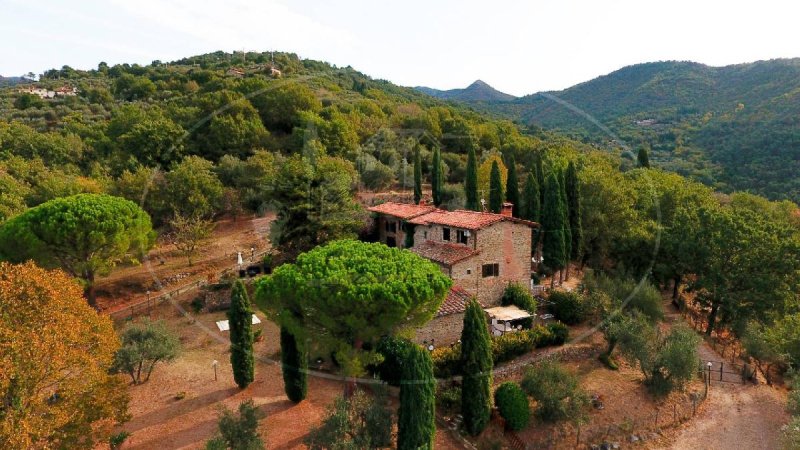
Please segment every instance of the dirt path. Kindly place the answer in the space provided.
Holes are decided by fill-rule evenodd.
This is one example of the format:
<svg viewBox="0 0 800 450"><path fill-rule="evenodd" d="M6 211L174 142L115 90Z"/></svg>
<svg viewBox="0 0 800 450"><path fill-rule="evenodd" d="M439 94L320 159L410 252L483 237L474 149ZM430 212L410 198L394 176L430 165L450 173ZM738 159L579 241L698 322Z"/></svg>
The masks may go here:
<svg viewBox="0 0 800 450"><path fill-rule="evenodd" d="M781 448L781 437L780 428L788 421L789 417L785 410L786 397L784 392L763 384L755 386L751 384L713 383L710 388L708 397L697 417L667 436L664 443L654 448L665 449L699 449L708 450L741 448L746 449L772 449ZM707 360L721 361L724 359L704 340L698 349L700 358ZM682 320L676 310L670 305L667 310L667 319L673 321Z"/></svg>

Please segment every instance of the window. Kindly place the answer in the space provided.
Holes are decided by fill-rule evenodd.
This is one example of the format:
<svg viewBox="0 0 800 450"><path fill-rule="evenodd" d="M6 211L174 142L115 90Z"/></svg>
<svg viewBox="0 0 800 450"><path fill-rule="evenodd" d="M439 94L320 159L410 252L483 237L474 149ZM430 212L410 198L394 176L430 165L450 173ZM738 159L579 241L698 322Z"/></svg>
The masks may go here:
<svg viewBox="0 0 800 450"><path fill-rule="evenodd" d="M467 275L470 275L471 273L471 269L467 269L466 271Z"/></svg>
<svg viewBox="0 0 800 450"><path fill-rule="evenodd" d="M488 277L492 277L499 276L499 266L498 262L493 264L486 264L482 265L482 275L484 278Z"/></svg>
<svg viewBox="0 0 800 450"><path fill-rule="evenodd" d="M469 231L465 230L457 230L456 234L457 240L458 243L467 245L469 236Z"/></svg>
<svg viewBox="0 0 800 450"><path fill-rule="evenodd" d="M452 229L444 227L446 228L443 228L443 238L441 238L445 241L450 241L451 239L451 230Z"/></svg>
<svg viewBox="0 0 800 450"><path fill-rule="evenodd" d="M426 239L428 238L428 233L427 231L423 231L423 238Z"/></svg>
<svg viewBox="0 0 800 450"><path fill-rule="evenodd" d="M391 221L387 220L385 224L385 231L391 233L395 233L397 228L397 224L395 221Z"/></svg>

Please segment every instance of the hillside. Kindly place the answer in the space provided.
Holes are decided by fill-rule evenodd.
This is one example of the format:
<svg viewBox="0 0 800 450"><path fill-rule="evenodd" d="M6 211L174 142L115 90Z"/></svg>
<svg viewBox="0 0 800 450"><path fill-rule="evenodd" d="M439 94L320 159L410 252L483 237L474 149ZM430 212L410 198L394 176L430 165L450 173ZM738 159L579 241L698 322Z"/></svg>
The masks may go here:
<svg viewBox="0 0 800 450"><path fill-rule="evenodd" d="M508 120L496 120L454 103L428 96L414 89L371 78L351 68L341 68L319 61L301 59L291 53L230 53L218 52L166 63L157 61L148 66L99 64L97 69L82 71L66 66L48 71L23 91L19 86L0 88L0 219L0 223L11 216L56 197L85 192L110 192L139 202L148 170L157 169L169 175L185 162L185 173L210 170L229 192L225 201L215 186L214 200L201 208L218 213L238 207L261 212L273 199L263 190L250 187L254 176L273 177L277 158L299 156L336 158L343 172L357 172L358 187L373 191L392 189L407 190L413 186L413 150L420 149L423 176L428 176L433 147L441 148L446 187L445 203L452 208L464 205L463 183L468 150L474 148L482 161L492 155L514 156L520 167L528 167L544 150L557 148L562 155L584 145L549 133L527 134ZM184 206L170 197L149 199L145 208L159 226ZM53 97L39 98L42 93L53 92ZM235 190L241 197L229 201Z"/></svg>
<svg viewBox="0 0 800 450"><path fill-rule="evenodd" d="M501 92L481 80L477 80L464 89L440 90L420 86L414 88L417 90L431 96L442 99L466 102L504 102L513 100L517 98L512 95Z"/></svg>
<svg viewBox="0 0 800 450"><path fill-rule="evenodd" d="M720 67L712 67L690 62L657 62L630 66L562 91L533 94L510 102L497 102L472 105L477 109L529 124L560 131L581 140L615 145L611 137L594 124L548 97L552 95L580 109L606 126L635 152L640 145L649 145L654 165L693 177L722 190L748 190L777 199L787 198L800 202L800 111L800 59L783 59Z"/></svg>

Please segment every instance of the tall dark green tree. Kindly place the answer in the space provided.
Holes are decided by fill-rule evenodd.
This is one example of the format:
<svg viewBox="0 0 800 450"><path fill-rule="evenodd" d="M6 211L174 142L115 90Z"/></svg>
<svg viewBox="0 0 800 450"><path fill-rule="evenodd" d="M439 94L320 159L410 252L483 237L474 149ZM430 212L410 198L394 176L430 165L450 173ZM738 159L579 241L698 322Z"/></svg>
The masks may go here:
<svg viewBox="0 0 800 450"><path fill-rule="evenodd" d="M490 337L485 314L476 300L474 298L469 301L465 313L461 340L461 362L463 375L462 388L462 413L466 430L472 435L477 435L485 428L489 420L491 411L491 391L493 363Z"/></svg>
<svg viewBox="0 0 800 450"><path fill-rule="evenodd" d="M522 201L520 207L521 218L532 221L539 222L541 214L541 197L539 184L533 172L529 172L525 184L522 195Z"/></svg>
<svg viewBox="0 0 800 450"><path fill-rule="evenodd" d="M490 211L494 213L499 213L501 212L504 195L499 167L496 161L493 162L490 174L490 183L489 206Z"/></svg>
<svg viewBox="0 0 800 450"><path fill-rule="evenodd" d="M649 155L648 149L644 146L640 147L638 152L637 159L639 167L644 168L650 168Z"/></svg>
<svg viewBox="0 0 800 450"><path fill-rule="evenodd" d="M416 146L414 152L414 200L415 204L419 204L422 198L422 172L420 152L419 146Z"/></svg>
<svg viewBox="0 0 800 450"><path fill-rule="evenodd" d="M513 207L512 212L514 217L521 217L521 205L518 179L516 169L516 162L514 157L512 154L508 160L508 174L506 184L505 199L510 203L512 203Z"/></svg>
<svg viewBox="0 0 800 450"><path fill-rule="evenodd" d="M432 194L434 205L438 206L442 203L443 177L443 172L441 156L441 152L439 148L435 146L433 153L433 158L431 172L431 182Z"/></svg>
<svg viewBox="0 0 800 450"><path fill-rule="evenodd" d="M562 189L559 182L559 177L554 173L550 173L545 184L542 217L543 247L542 251L544 260L544 264L554 272L560 270L565 267L567 260L565 237L564 230L567 226L565 222L566 215L564 212L561 194ZM555 277L550 281L553 284Z"/></svg>
<svg viewBox="0 0 800 450"><path fill-rule="evenodd" d="M253 344L252 317L253 311L245 286L241 280L237 280L233 287L231 298L231 306L227 313L230 328L231 354L230 358L235 382L242 389L246 388L254 379L255 361L254 363Z"/></svg>
<svg viewBox="0 0 800 450"><path fill-rule="evenodd" d="M470 147L468 154L467 161L465 181L465 194L466 198L465 207L468 210L478 211L480 209L478 193L478 171L476 155L473 147Z"/></svg>
<svg viewBox="0 0 800 450"><path fill-rule="evenodd" d="M541 197L539 184L532 170L528 174L522 195L521 218L539 223L541 214ZM531 246L531 255L536 255L542 234L540 229L531 230L532 235Z"/></svg>
<svg viewBox="0 0 800 450"><path fill-rule="evenodd" d="M294 335L285 327L281 327L280 334L282 373L284 381L284 387L286 395L292 402L297 403L305 399L307 394L307 384L308 358L304 343L299 343Z"/></svg>
<svg viewBox="0 0 800 450"><path fill-rule="evenodd" d="M572 251L572 231L570 226L569 215L568 200L566 184L566 170L561 168L558 172L560 176L560 180L559 180L561 188L560 192L561 196L561 209L563 213L565 251L566 259L563 269L566 269L566 277L569 278L568 270L570 258ZM561 270L560 277L561 281L564 281L565 270Z"/></svg>
<svg viewBox="0 0 800 450"><path fill-rule="evenodd" d="M398 414L398 431L397 446L398 450L433 449L433 441L435 433L435 384L432 361L429 352L417 345L412 345L409 349L406 359L403 365L400 392L400 404Z"/></svg>
<svg viewBox="0 0 800 450"><path fill-rule="evenodd" d="M570 162L565 176L566 186L568 216L571 239L571 251L569 256L573 260L579 260L582 256L583 236L581 218L580 193L580 189L577 171L574 163Z"/></svg>
<svg viewBox="0 0 800 450"><path fill-rule="evenodd" d="M543 166L543 162L541 152L535 152L533 162L532 171L535 176L537 181L540 188L540 204L544 205L544 190L543 188L546 182Z"/></svg>

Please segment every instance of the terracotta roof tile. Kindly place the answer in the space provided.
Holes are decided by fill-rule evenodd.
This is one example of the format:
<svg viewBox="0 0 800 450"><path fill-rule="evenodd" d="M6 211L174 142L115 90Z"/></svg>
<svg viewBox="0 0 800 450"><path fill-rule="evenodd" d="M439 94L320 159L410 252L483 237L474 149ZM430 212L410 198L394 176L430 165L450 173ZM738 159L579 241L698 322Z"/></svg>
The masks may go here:
<svg viewBox="0 0 800 450"><path fill-rule="evenodd" d="M405 220L436 210L434 206L419 205L391 202L387 202L371 207L367 208L369 211L393 216Z"/></svg>
<svg viewBox="0 0 800 450"><path fill-rule="evenodd" d="M489 226L504 220L510 221L527 225L533 227L538 227L537 223L500 214L463 210L448 211L437 209L428 213L417 216L407 222L418 225L426 225L435 224L471 230L478 230Z"/></svg>
<svg viewBox="0 0 800 450"><path fill-rule="evenodd" d="M498 214L459 210L454 211L436 210L431 212L417 217L409 221L409 223L421 225L437 224L473 230L484 228L492 224L502 221L504 216Z"/></svg>
<svg viewBox="0 0 800 450"><path fill-rule="evenodd" d="M411 250L424 258L447 265L451 265L478 253L477 251L465 245L448 243L439 243L429 240L427 240L412 247Z"/></svg>
<svg viewBox="0 0 800 450"><path fill-rule="evenodd" d="M458 286L453 286L448 293L446 298L440 307L435 317L440 317L453 314L461 313L465 311L467 302L472 296L465 290Z"/></svg>

